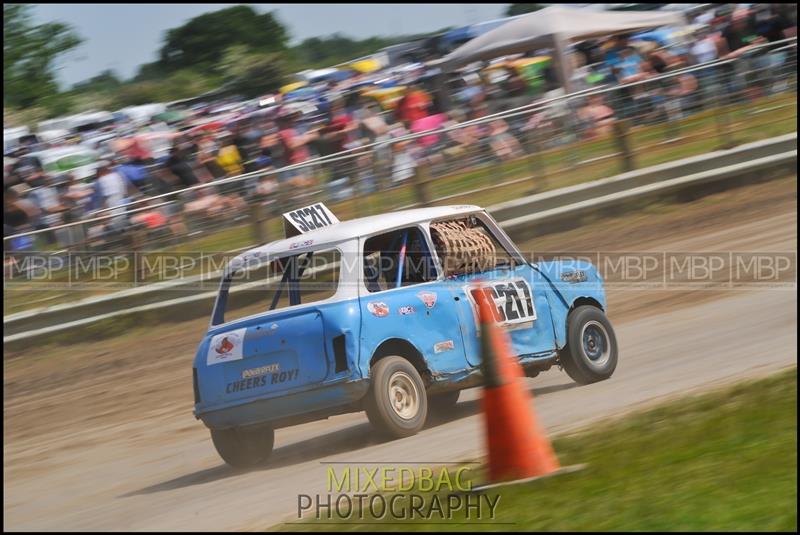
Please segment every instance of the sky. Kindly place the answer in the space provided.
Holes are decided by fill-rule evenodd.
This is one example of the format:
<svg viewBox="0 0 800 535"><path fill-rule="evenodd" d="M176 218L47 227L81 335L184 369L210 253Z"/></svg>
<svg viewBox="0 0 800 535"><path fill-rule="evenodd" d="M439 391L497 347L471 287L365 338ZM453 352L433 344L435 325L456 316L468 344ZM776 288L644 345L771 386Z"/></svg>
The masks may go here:
<svg viewBox="0 0 800 535"><path fill-rule="evenodd" d="M68 86L91 77L106 69L112 69L124 78L132 77L140 64L155 61L165 30L178 26L198 15L236 4L35 4L32 12L37 23L59 21L71 25L84 40L83 45L61 58L58 67L58 79L61 84ZM459 26L503 17L507 4L251 4L259 12L275 11L279 21L289 29L292 45L312 36L325 36L338 32L354 38L413 34L433 31L450 26Z"/></svg>

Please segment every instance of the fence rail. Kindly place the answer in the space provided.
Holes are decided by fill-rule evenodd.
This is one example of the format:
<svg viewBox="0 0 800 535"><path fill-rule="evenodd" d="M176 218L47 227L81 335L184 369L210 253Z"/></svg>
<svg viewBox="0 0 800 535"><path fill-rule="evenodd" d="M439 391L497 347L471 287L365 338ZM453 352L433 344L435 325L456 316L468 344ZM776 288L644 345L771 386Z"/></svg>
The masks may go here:
<svg viewBox="0 0 800 535"><path fill-rule="evenodd" d="M737 148L685 159L588 183L531 196L488 207L503 229L517 238L533 233L537 235L553 230L561 222L568 221L573 224L586 214L613 206L617 209L631 201L689 189L702 185L744 177L749 181L758 180L779 168L796 168L797 150L797 133L748 144ZM4 316L4 343L14 343L40 339L45 336L115 318L149 315L167 320L184 319L208 315L208 307L216 295L217 279L207 285L205 277L189 277L174 281L166 281L121 292L116 295L86 300L82 302Z"/></svg>

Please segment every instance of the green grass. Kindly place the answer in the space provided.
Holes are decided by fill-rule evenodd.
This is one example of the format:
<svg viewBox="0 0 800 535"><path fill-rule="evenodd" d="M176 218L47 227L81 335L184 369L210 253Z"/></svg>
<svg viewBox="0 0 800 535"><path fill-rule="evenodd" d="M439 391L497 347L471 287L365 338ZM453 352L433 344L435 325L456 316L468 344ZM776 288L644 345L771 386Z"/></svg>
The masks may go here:
<svg viewBox="0 0 800 535"><path fill-rule="evenodd" d="M577 434L557 438L553 444L562 464L589 463L585 470L535 482L486 491L491 496L500 495L495 524L454 524L467 519L457 512L449 525L425 525L424 521L378 525L359 525L343 522L323 525L324 529L363 531L382 530L450 531L459 529L525 531L686 531L797 531L797 369L793 369L764 379L741 383L717 391L672 402L610 422L599 423ZM321 527L314 521L279 525L272 529L314 530ZM377 522L367 514L362 522Z"/></svg>
<svg viewBox="0 0 800 535"><path fill-rule="evenodd" d="M452 196L431 204L453 204L468 202L487 206L529 194L573 185L611 176L623 171L618 157L597 161L591 159L615 153L618 149L611 138L591 141L579 141L570 145L544 150L537 155L527 155L516 160L482 166L432 178L428 186L430 199ZM638 126L632 129L629 137L635 154L636 168L642 168L720 149L722 140L717 129L716 109L695 114L673 123L673 130L668 130L664 125ZM728 118L732 141L740 144L796 131L797 94L780 94L723 109ZM13 313L32 308L62 303L113 292L120 288L47 288L38 283L23 284L17 282L7 288L4 300L5 313ZM415 187L407 184L394 189L336 203L329 203L330 208L342 220L390 211L417 202ZM223 252L254 245L256 241L252 225L244 223L182 241L167 249L172 252ZM262 225L269 240L282 238L282 221L272 217ZM133 273L120 272L117 282L133 282ZM66 282L67 273L54 273L52 283ZM658 144L673 133L684 138L670 143ZM199 268L183 274L189 276L199 273ZM540 169L536 167L536 157L541 165Z"/></svg>

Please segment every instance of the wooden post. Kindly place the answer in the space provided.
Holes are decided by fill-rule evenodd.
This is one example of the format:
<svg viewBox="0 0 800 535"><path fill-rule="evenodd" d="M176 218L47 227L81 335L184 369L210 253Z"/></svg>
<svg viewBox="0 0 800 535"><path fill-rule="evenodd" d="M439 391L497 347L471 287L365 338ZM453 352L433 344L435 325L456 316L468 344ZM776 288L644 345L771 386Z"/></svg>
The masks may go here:
<svg viewBox="0 0 800 535"><path fill-rule="evenodd" d="M629 133L629 125L627 120L616 120L613 124L613 129L614 135L621 157L622 165L625 172L634 170L636 168L634 156L630 146Z"/></svg>
<svg viewBox="0 0 800 535"><path fill-rule="evenodd" d="M715 99L714 114L717 133L720 149L729 149L734 147L735 143L730 132L730 120L727 109L727 104L724 102L722 97L718 94Z"/></svg>
<svg viewBox="0 0 800 535"><path fill-rule="evenodd" d="M141 228L133 228L131 235L131 252L133 259L132 263L134 274L134 286L141 284L144 280L144 265L143 256L144 252L142 250L145 239L145 230Z"/></svg>
<svg viewBox="0 0 800 535"><path fill-rule="evenodd" d="M414 178L414 186L418 204L422 206L428 206L430 203L430 197L428 188L429 176L429 170L428 163L424 161L420 161L415 169Z"/></svg>
<svg viewBox="0 0 800 535"><path fill-rule="evenodd" d="M372 150L373 154L372 163L373 176L376 183L378 193L380 193L379 198L380 207L385 211L391 210L391 197L388 193L392 186L392 179L391 175L392 167L392 155L393 145L389 143L388 148L390 156L388 162L381 157L379 158L376 148Z"/></svg>
<svg viewBox="0 0 800 535"><path fill-rule="evenodd" d="M532 172L532 178L533 186L532 191L537 191L543 188L546 183L546 172L544 162L541 153L541 145L539 141L539 136L538 127L529 128L526 133L529 155L528 159Z"/></svg>
<svg viewBox="0 0 800 535"><path fill-rule="evenodd" d="M262 207L261 196L257 194L249 206L249 212L251 224L253 232L253 238L257 244L263 244L267 242L266 235L264 231L262 223L264 219L263 211Z"/></svg>

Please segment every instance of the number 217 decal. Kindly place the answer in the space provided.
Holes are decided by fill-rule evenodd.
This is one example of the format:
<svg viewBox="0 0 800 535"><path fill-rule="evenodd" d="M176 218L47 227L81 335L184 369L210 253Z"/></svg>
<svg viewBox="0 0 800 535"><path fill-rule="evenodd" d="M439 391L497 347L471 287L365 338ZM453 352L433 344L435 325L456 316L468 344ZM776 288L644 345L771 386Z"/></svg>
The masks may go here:
<svg viewBox="0 0 800 535"><path fill-rule="evenodd" d="M536 313L533 302L531 289L529 283L523 279L515 279L515 280L491 283L486 285L481 285L479 289L488 298L495 321L502 324L512 324L530 322L536 319ZM475 306L476 316L478 311L477 306L470 292L470 287L465 290Z"/></svg>

